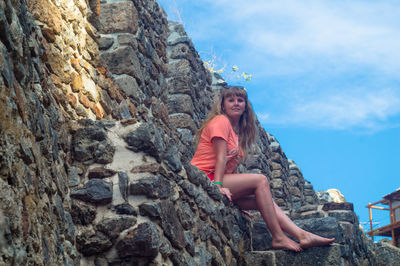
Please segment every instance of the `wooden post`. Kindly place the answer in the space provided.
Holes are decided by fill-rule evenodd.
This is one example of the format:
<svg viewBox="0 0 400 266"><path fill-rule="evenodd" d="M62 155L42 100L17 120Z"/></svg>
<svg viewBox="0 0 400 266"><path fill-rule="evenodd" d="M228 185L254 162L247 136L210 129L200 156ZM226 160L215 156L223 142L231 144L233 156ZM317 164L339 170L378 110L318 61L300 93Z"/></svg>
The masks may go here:
<svg viewBox="0 0 400 266"><path fill-rule="evenodd" d="M372 215L371 204L370 202L368 206L369 212L370 226L370 230L371 234L370 236L372 241L374 241L373 231L372 220Z"/></svg>
<svg viewBox="0 0 400 266"><path fill-rule="evenodd" d="M390 218L390 223L391 225L394 224L394 216L392 206L392 202L393 201L389 200L389 204ZM392 245L395 246L396 246L396 239L393 227L391 230L392 241Z"/></svg>

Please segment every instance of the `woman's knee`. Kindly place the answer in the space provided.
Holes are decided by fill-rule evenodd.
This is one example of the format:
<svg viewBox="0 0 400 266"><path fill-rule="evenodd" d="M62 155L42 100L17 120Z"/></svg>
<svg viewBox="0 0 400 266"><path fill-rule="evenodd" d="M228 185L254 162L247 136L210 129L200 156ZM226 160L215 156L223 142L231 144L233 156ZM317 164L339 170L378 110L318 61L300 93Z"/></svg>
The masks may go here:
<svg viewBox="0 0 400 266"><path fill-rule="evenodd" d="M269 188L270 184L269 185L269 181L267 177L261 174L257 174L257 178L256 176L257 180L258 186L267 187Z"/></svg>

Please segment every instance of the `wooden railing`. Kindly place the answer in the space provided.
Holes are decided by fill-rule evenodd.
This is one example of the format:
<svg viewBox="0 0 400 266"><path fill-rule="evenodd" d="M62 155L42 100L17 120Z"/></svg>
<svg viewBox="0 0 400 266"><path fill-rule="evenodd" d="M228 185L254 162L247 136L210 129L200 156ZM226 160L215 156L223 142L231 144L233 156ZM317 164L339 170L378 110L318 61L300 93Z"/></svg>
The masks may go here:
<svg viewBox="0 0 400 266"><path fill-rule="evenodd" d="M371 231L367 232L369 236L370 236L372 241L374 240L374 235L392 236L392 244L397 247L397 236L400 235L400 219L399 221L395 221L395 210L400 208L400 206L392 207L392 203L390 200L384 199L374 203L370 203L366 206L369 210L370 230ZM372 214L372 209L384 210L388 210L390 213L390 224L376 229L373 229ZM389 208L374 206L378 204L388 204Z"/></svg>

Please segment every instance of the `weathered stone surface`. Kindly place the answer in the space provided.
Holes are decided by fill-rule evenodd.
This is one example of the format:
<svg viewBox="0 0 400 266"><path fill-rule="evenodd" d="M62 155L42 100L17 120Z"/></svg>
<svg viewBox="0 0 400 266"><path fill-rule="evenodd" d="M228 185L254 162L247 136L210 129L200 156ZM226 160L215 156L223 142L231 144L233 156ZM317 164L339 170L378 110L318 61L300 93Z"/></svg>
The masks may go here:
<svg viewBox="0 0 400 266"><path fill-rule="evenodd" d="M315 218L300 220L294 220L297 225L305 230L324 237L329 237L327 238L334 237L338 243L339 242L343 239L343 238L339 225L336 219L332 217L327 217L323 218Z"/></svg>
<svg viewBox="0 0 400 266"><path fill-rule="evenodd" d="M112 243L103 233L99 232L94 232L90 230L85 230L79 234L76 239L77 248L79 252L80 252L86 256L90 256L92 255L99 254L111 248L112 247Z"/></svg>
<svg viewBox="0 0 400 266"><path fill-rule="evenodd" d="M111 218L107 218L101 221L96 225L96 229L101 232L105 235L114 243L115 241L118 237L121 232L135 225L137 221L138 220L134 217L126 217L122 216L122 217Z"/></svg>
<svg viewBox="0 0 400 266"><path fill-rule="evenodd" d="M169 118L172 125L177 128L186 128L194 132L196 131L196 126L193 121L191 117L187 114L183 113L177 113L169 115Z"/></svg>
<svg viewBox="0 0 400 266"><path fill-rule="evenodd" d="M265 223L266 222L254 222L253 225L252 232L253 236L252 247L254 251L264 251L272 248L272 237Z"/></svg>
<svg viewBox="0 0 400 266"><path fill-rule="evenodd" d="M108 169L104 167L95 167L97 168L92 168L89 170L88 177L90 179L96 178L100 179L112 176L117 172L111 169Z"/></svg>
<svg viewBox="0 0 400 266"><path fill-rule="evenodd" d="M109 182L99 179L91 179L86 183L82 189L78 189L72 192L71 193L71 197L84 201L95 204L102 205L110 203L112 199L112 192L111 185Z"/></svg>
<svg viewBox="0 0 400 266"><path fill-rule="evenodd" d="M100 56L102 61L106 63L110 71L115 74L126 74L136 78L140 85L143 79L143 74L138 56L137 55L131 46L125 46L109 52L102 53Z"/></svg>
<svg viewBox="0 0 400 266"><path fill-rule="evenodd" d="M298 253L281 251L275 251L275 265L321 265L325 266L332 265L345 265L349 263L342 257L342 248L339 246L332 246L328 247L318 247L307 249L304 251Z"/></svg>
<svg viewBox="0 0 400 266"><path fill-rule="evenodd" d="M172 195L173 189L171 183L166 179L160 176L151 176L145 177L137 181L130 183L130 194L133 195L141 195L139 194L145 195L151 198L158 198L163 199L167 198Z"/></svg>
<svg viewBox="0 0 400 266"><path fill-rule="evenodd" d="M153 156L159 160L163 157L163 154L166 148L165 144L160 133L152 124L146 123L142 123L134 130L127 134L124 138L128 145L135 151L143 151Z"/></svg>
<svg viewBox="0 0 400 266"><path fill-rule="evenodd" d="M178 218L174 205L169 201L165 200L161 202L161 223L164 233L175 247L182 249L187 245L184 234L184 230Z"/></svg>
<svg viewBox="0 0 400 266"><path fill-rule="evenodd" d="M121 214L137 216L137 211L128 203L121 203L123 204L119 204L115 206L114 207L115 211L117 214Z"/></svg>
<svg viewBox="0 0 400 266"><path fill-rule="evenodd" d="M334 210L348 210L353 211L354 209L353 203L346 202L342 203L341 203L328 202L324 204L322 209L325 211Z"/></svg>
<svg viewBox="0 0 400 266"><path fill-rule="evenodd" d="M74 154L76 160L82 162L90 160L100 163L108 163L112 161L115 149L111 144L107 138L106 132L103 128L96 126L89 126L77 130L74 136L73 140Z"/></svg>
<svg viewBox="0 0 400 266"><path fill-rule="evenodd" d="M74 224L88 225L92 223L96 216L96 210L95 208L91 206L75 200L72 200L71 209L70 213L72 217Z"/></svg>
<svg viewBox="0 0 400 266"><path fill-rule="evenodd" d="M156 217L160 217L161 215L161 210L160 203L158 202L148 202L140 205L139 208L140 215L145 216Z"/></svg>
<svg viewBox="0 0 400 266"><path fill-rule="evenodd" d="M122 257L136 256L143 257L155 257L158 253L160 245L160 239L157 228L154 224L150 222L138 224L138 227L129 232L121 241L117 243L116 248L119 256Z"/></svg>
<svg viewBox="0 0 400 266"><path fill-rule="evenodd" d="M136 104L140 104L144 102L146 95L142 92L137 83L136 79L131 76L124 74L121 75L115 78L116 83L122 90L125 94L126 96L130 97L134 100Z"/></svg>
<svg viewBox="0 0 400 266"><path fill-rule="evenodd" d="M193 115L193 104L192 100L190 96L186 94L173 94L168 97L168 110L170 114L175 113L186 113L190 115Z"/></svg>
<svg viewBox="0 0 400 266"><path fill-rule="evenodd" d="M128 199L129 189L129 179L128 175L124 172L120 171L118 174L119 188L121 195L124 200L126 200Z"/></svg>
<svg viewBox="0 0 400 266"><path fill-rule="evenodd" d="M168 166L172 171L177 172L181 171L182 167L182 163L181 162L179 153L176 147L177 146L171 146L171 147L166 153L164 158L166 163Z"/></svg>
<svg viewBox="0 0 400 266"><path fill-rule="evenodd" d="M132 2L126 1L117 3L103 4L101 7L101 11L100 22L102 26L102 33L112 33L125 32L135 34L138 28L138 14Z"/></svg>

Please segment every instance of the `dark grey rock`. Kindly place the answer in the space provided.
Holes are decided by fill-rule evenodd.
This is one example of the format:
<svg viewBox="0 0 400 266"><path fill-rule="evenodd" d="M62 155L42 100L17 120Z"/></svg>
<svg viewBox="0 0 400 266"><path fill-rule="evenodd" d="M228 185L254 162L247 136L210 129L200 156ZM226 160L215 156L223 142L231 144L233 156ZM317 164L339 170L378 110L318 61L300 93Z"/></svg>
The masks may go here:
<svg viewBox="0 0 400 266"><path fill-rule="evenodd" d="M192 257L193 256L195 255L195 244L193 234L192 235L191 231L185 231L184 234L187 245L186 244L186 249Z"/></svg>
<svg viewBox="0 0 400 266"><path fill-rule="evenodd" d="M322 210L326 211L333 210L345 210L354 211L354 208L353 203L348 202L338 203L332 202L328 202L323 205Z"/></svg>
<svg viewBox="0 0 400 266"><path fill-rule="evenodd" d="M104 164L112 162L113 157L115 149L112 145L107 138L106 131L102 127L96 126L89 126L77 130L73 138L74 157L76 161L84 162L90 160L100 163L104 163Z"/></svg>
<svg viewBox="0 0 400 266"><path fill-rule="evenodd" d="M173 94L168 96L168 105L167 103L168 110L170 114L177 113L186 113L190 115L193 115L194 110L192 98L189 95L185 94Z"/></svg>
<svg viewBox="0 0 400 266"><path fill-rule="evenodd" d="M148 222L137 225L138 227L129 232L121 241L117 243L116 248L119 256L122 257L138 256L141 257L154 257L158 254L160 245L160 238L156 227L152 222Z"/></svg>
<svg viewBox="0 0 400 266"><path fill-rule="evenodd" d="M187 194L193 198L196 198L199 194L199 192L197 188L191 183L187 181L183 181L180 185Z"/></svg>
<svg viewBox="0 0 400 266"><path fill-rule="evenodd" d="M252 234L253 237L252 242L252 247L254 251L262 251L267 250L272 248L272 237L265 223L266 222L255 222L253 223Z"/></svg>
<svg viewBox="0 0 400 266"><path fill-rule="evenodd" d="M162 237L161 242L160 248L159 250L163 257L167 257L170 256L173 250L172 246L168 240L169 239L163 238Z"/></svg>
<svg viewBox="0 0 400 266"><path fill-rule="evenodd" d="M127 200L129 192L129 187L128 182L129 184L129 179L128 175L124 172L120 171L119 173L118 171L119 185L120 192L121 194L123 199L126 200Z"/></svg>
<svg viewBox="0 0 400 266"><path fill-rule="evenodd" d="M193 184L200 185L205 184L210 181L209 180L209 179L204 172L200 170L195 166L189 163L188 163L184 165L188 178Z"/></svg>
<svg viewBox="0 0 400 266"><path fill-rule="evenodd" d="M102 61L107 65L110 71L114 74L126 74L134 77L142 82L143 78L143 73L138 56L131 46L124 46L113 51L109 52L102 53L100 56Z"/></svg>
<svg viewBox="0 0 400 266"><path fill-rule="evenodd" d="M65 212L65 235L66 239L73 243L75 242L75 229L72 217L70 213L69 212Z"/></svg>
<svg viewBox="0 0 400 266"><path fill-rule="evenodd" d="M117 214L121 214L137 216L137 211L128 203L124 203L114 206L114 209Z"/></svg>
<svg viewBox="0 0 400 266"><path fill-rule="evenodd" d="M151 198L158 198L163 199L167 198L172 195L173 191L172 185L171 185L170 181L162 177L158 176L152 176L148 177L145 177L131 183L130 186L130 195L145 195Z"/></svg>
<svg viewBox="0 0 400 266"><path fill-rule="evenodd" d="M94 232L90 230L84 230L83 232L76 237L76 243L78 251L82 253L83 255L88 256L89 256L102 253L106 251L112 247L112 243L103 233L99 232Z"/></svg>
<svg viewBox="0 0 400 266"><path fill-rule="evenodd" d="M212 258L211 254L208 252L206 247L202 245L198 245L196 248L196 252L195 250L196 256L195 260L197 264L198 265L210 265Z"/></svg>
<svg viewBox="0 0 400 266"><path fill-rule="evenodd" d="M109 237L109 238L113 244L118 237L121 232L135 225L137 221L138 220L134 217L126 217L122 216L122 217L111 218L107 218L101 221L96 225L96 229L101 232L105 235Z"/></svg>
<svg viewBox="0 0 400 266"><path fill-rule="evenodd" d="M172 145L165 155L164 159L167 165L172 171L177 172L181 171L182 167L182 163L181 162L179 153L176 146L174 145L173 147Z"/></svg>
<svg viewBox="0 0 400 266"><path fill-rule="evenodd" d="M71 209L70 213L72 217L74 224L87 225L89 225L95 219L96 215L96 210L94 207L87 205L82 202L76 201L77 200L72 200L71 205Z"/></svg>
<svg viewBox="0 0 400 266"><path fill-rule="evenodd" d="M128 145L135 151L142 151L147 153L155 157L156 159L161 160L161 159L166 148L163 140L159 130L156 129L152 124L146 123L142 123L138 128L127 134L124 138Z"/></svg>
<svg viewBox="0 0 400 266"><path fill-rule="evenodd" d="M190 204L185 201L179 201L175 204L177 204L177 213L180 221L185 230L188 230L192 228L194 224L195 220L194 222L195 215L191 209Z"/></svg>
<svg viewBox="0 0 400 266"><path fill-rule="evenodd" d="M300 227L305 230L321 236L329 238L334 237L336 240L336 242L340 242L343 240L343 236L338 223L336 219L332 217L327 217L323 218L316 218L300 220L295 220L294 222Z"/></svg>
<svg viewBox="0 0 400 266"><path fill-rule="evenodd" d="M197 265L195 264L188 264L188 262L186 258L181 252L176 250L172 250L172 251L169 257L173 264L174 265L180 266L193 265Z"/></svg>
<svg viewBox="0 0 400 266"><path fill-rule="evenodd" d="M164 233L168 238L172 244L174 246L179 249L183 249L187 244L184 236L184 230L180 222L175 208L172 202L165 200L161 202L161 225L164 231Z"/></svg>
<svg viewBox="0 0 400 266"><path fill-rule="evenodd" d="M91 179L86 183L82 189L78 189L72 192L71 193L71 197L87 202L100 205L109 204L112 200L112 190L111 185L109 182L99 179Z"/></svg>
<svg viewBox="0 0 400 266"><path fill-rule="evenodd" d="M90 179L96 178L100 179L113 176L117 172L111 169L107 169L104 167L97 167L89 170L88 177Z"/></svg>
<svg viewBox="0 0 400 266"><path fill-rule="evenodd" d="M160 203L158 202L145 202L139 206L139 211L140 215L145 216L156 217L160 217L161 215L161 210Z"/></svg>
<svg viewBox="0 0 400 266"><path fill-rule="evenodd" d="M123 74L119 76L115 79L116 83L122 90L125 94L126 96L131 97L135 100L136 104L142 104L146 97L139 87L135 78L131 76Z"/></svg>
<svg viewBox="0 0 400 266"><path fill-rule="evenodd" d="M68 183L69 187L74 187L79 185L80 179L78 172L79 172L79 169L75 167L69 167L68 172Z"/></svg>
<svg viewBox="0 0 400 266"><path fill-rule="evenodd" d="M114 43L114 39L110 37L101 37L99 40L99 49L102 50L106 50L110 48Z"/></svg>
<svg viewBox="0 0 400 266"><path fill-rule="evenodd" d="M357 218L354 212L350 211L332 211L334 212L329 212L328 215L329 217L333 217L337 219L339 221L344 221L349 222L354 224L357 220Z"/></svg>

